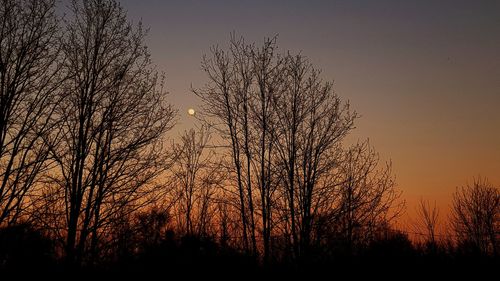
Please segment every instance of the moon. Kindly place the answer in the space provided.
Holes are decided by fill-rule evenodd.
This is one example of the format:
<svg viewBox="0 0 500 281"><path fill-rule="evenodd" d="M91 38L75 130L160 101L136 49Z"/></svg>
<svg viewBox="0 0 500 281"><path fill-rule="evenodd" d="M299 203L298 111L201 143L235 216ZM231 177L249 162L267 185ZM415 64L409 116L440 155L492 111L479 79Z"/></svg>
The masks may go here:
<svg viewBox="0 0 500 281"><path fill-rule="evenodd" d="M194 116L195 114L195 110L193 108L189 108L187 112L190 116Z"/></svg>

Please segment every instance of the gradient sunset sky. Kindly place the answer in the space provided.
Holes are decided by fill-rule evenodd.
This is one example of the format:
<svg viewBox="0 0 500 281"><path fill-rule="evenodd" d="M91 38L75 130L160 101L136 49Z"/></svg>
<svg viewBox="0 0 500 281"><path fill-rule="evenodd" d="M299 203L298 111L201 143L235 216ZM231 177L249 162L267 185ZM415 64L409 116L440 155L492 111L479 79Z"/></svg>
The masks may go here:
<svg viewBox="0 0 500 281"><path fill-rule="evenodd" d="M369 138L384 159L392 159L397 181L407 202L407 211L411 215L420 197L437 202L445 214L455 188L480 175L489 178L495 185L500 185L500 1L243 1L153 1L121 0L132 22L142 21L150 30L147 41L154 62L166 75L170 101L178 108L181 115L173 135L193 125L193 118L188 118L187 109L201 103L190 91L190 86L199 87L207 81L200 67L201 56L214 44L226 47L231 31L244 36L248 42L261 43L264 38L278 34L278 44L282 51L303 52L315 66L322 69L324 80L334 80L337 93L345 100L349 100L355 110L362 115L351 140Z"/></svg>

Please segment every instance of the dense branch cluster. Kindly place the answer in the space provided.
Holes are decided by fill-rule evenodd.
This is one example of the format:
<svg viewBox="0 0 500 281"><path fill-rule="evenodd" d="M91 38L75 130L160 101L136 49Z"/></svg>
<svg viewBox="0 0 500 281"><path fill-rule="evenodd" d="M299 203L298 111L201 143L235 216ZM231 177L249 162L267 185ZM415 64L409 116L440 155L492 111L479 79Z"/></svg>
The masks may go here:
<svg viewBox="0 0 500 281"><path fill-rule="evenodd" d="M1 164L2 186L0 191L1 225L16 223L19 219L28 220L58 241L69 263L81 263L86 258L97 255L101 244L109 240L111 224L117 218L146 205L149 195L157 185L154 180L164 170L167 154L162 144L164 135L173 125L174 111L165 101L165 94L162 89L162 77L153 68L144 42L144 31L140 25L135 27L128 23L123 9L114 1L72 1L70 8L72 14L66 22L55 17L55 1L1 1L1 105L2 111L1 132Z"/></svg>
<svg viewBox="0 0 500 281"><path fill-rule="evenodd" d="M261 248L265 261L271 255L271 251L289 253L295 258L307 256L313 245L320 246L326 228L335 231L335 235L347 235L349 240L354 240L354 231L368 235L367 229L374 229L381 221L388 222L399 197L390 166L380 167L378 156L367 142L345 148L344 139L354 127L357 114L350 109L349 103L343 102L333 90L333 84L322 80L319 73L304 56L278 53L275 38L266 40L261 48L247 43L233 35L228 51L215 46L210 55L204 58L202 66L210 81L204 88L192 90L202 101L206 121L226 140L228 159L230 159L233 193L233 201L242 223L236 236L242 237L244 249L255 254ZM349 226L338 228L341 223Z"/></svg>

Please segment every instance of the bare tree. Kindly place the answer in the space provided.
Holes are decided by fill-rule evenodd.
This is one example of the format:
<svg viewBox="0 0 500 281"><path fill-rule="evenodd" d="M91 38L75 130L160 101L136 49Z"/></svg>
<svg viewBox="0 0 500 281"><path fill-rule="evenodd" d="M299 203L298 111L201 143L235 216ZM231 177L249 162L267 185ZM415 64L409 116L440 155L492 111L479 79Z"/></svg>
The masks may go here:
<svg viewBox="0 0 500 281"><path fill-rule="evenodd" d="M417 217L415 224L416 232L425 236L425 243L429 246L433 247L437 244L436 234L439 216L439 211L435 203L431 206L429 202L421 199L418 207L416 211Z"/></svg>
<svg viewBox="0 0 500 281"><path fill-rule="evenodd" d="M212 123L222 123L226 126L218 127L221 133L230 137L231 151L239 194L240 207L244 242L247 246L249 233L254 254L256 250L255 232L259 228L263 242L264 260L269 258L271 232L274 225L273 219L276 191L280 185L284 185L289 213L291 240L295 248L295 253L299 256L299 247L306 248L309 243L314 205L312 198L316 186L333 168L335 160L330 157L346 134L351 130L356 114L351 112L348 104L343 104L333 91L331 83L325 83L320 79L319 74L303 56L281 55L277 53L276 38L267 39L260 48L245 44L243 39L236 39L233 34L228 54L219 48L212 49L212 59L204 59L203 67L211 82L205 88L193 91L204 101L204 109L209 118L216 119ZM261 219L259 224L254 215L259 215Z"/></svg>
<svg viewBox="0 0 500 281"><path fill-rule="evenodd" d="M330 181L326 181L338 164L338 157L342 140L353 129L353 123L357 115L349 109L349 103L343 103L333 90L332 83L323 81L320 77L320 72L314 68L306 58L301 55L287 55L285 73L285 87L280 94L275 96L273 104L277 124L275 128L276 138L277 162L284 174L282 178L283 194L287 202L287 217L290 223L289 228L286 232L291 234L291 242L296 256L306 256L310 246L312 227L320 202L324 202L321 194L327 186L331 188Z"/></svg>
<svg viewBox="0 0 500 281"><path fill-rule="evenodd" d="M451 219L451 223L460 244L471 246L483 253L497 255L499 250L500 220L500 192L499 188L492 185L487 179L477 178L472 183L457 189L453 195Z"/></svg>
<svg viewBox="0 0 500 281"><path fill-rule="evenodd" d="M193 91L205 102L204 108L209 118L217 120L205 120L214 123L218 123L222 121L224 126L215 126L223 136L230 136L231 157L233 160L234 172L239 195L239 205L242 223L243 242L247 251L258 254L257 231L262 235L264 258L267 262L270 246L272 211L272 196L277 184L273 182L273 149L274 145L273 120L276 116L272 106L273 98L283 86L283 58L275 53L276 43L275 38L265 40L261 48L246 44L243 38L236 38L234 33L231 38L228 54L219 48L212 49L212 59L204 59L203 67L212 82L203 89ZM259 223L257 215L261 218Z"/></svg>
<svg viewBox="0 0 500 281"><path fill-rule="evenodd" d="M203 100L203 109L208 118L215 120L214 127L223 139L228 139L233 170L229 170L234 176L237 189L238 205L241 221L241 230L244 250L249 252L252 248L254 252L256 247L255 238L255 228L253 199L250 174L250 161L248 115L249 92L254 77L251 72L249 59L243 51L247 51L246 46L242 46L240 42L231 41L233 47L229 53L216 46L211 49L211 57L203 56L202 68L209 78L209 83L202 89L193 89L193 92ZM251 239L249 242L249 234Z"/></svg>
<svg viewBox="0 0 500 281"><path fill-rule="evenodd" d="M181 136L181 143L174 146L174 152L176 156L175 164L171 168L173 180L172 183L175 190L174 195L177 219L177 226L182 233L189 235L207 236L215 214L215 204L214 200L218 187L224 182L224 174L220 162L221 159L216 159L215 151L207 147L210 141L210 134L206 128L202 128L198 131L192 129Z"/></svg>
<svg viewBox="0 0 500 281"><path fill-rule="evenodd" d="M368 141L357 144L349 148L344 154L340 170L341 175L340 180L338 208L336 213L341 235L346 242L350 252L355 243L361 243L374 238L378 226L390 223L395 217L399 216L404 207L404 201L399 201L401 192L396 189L395 182L390 162L380 165L379 155L370 145Z"/></svg>
<svg viewBox="0 0 500 281"><path fill-rule="evenodd" d="M253 92L251 107L252 114L251 117L251 129L253 133L252 140L253 140L252 149L254 156L252 165L254 168L255 180L258 191L260 204L261 228L263 247L263 254L264 262L268 262L270 257L271 237L274 225L273 220L275 201L275 194L278 189L279 182L276 161L276 139L277 135L275 132L279 124L277 121L278 116L275 110L274 103L279 95L283 94L286 88L286 57L277 53L276 37L265 40L263 45L259 48L252 47L251 57L252 67L255 77L255 89Z"/></svg>
<svg viewBox="0 0 500 281"><path fill-rule="evenodd" d="M235 112L237 130L241 130L241 136L237 140L243 151L244 159L241 164L243 169L242 173L245 175L243 179L246 191L246 197L248 201L248 209L247 214L249 222L248 224L251 241L252 254L256 254L257 249L256 236L256 226L255 215L253 181L252 175L253 175L252 167L254 155L252 149L252 142L251 123L253 95L252 88L254 81L254 72L252 68L252 47L245 44L244 40L241 37L238 41L233 33L230 43L230 52L233 63L232 69L233 77L231 84L232 90L239 105L239 109Z"/></svg>
<svg viewBox="0 0 500 281"><path fill-rule="evenodd" d="M369 236L379 222L388 223L391 219L391 207L394 215L398 213L400 205L396 203L400 193L396 191L390 164L380 168L378 156L366 141L345 151L343 141L353 128L357 114L351 110L348 102L343 102L333 90L333 83L323 81L320 74L303 55L281 54L277 52L276 38L267 39L261 47L245 44L243 39L236 40L233 34L228 53L217 47L212 49L212 57L203 60L203 68L211 82L204 88L192 91L204 101L205 121L213 125L230 144L230 150L239 203L235 204L240 212L242 224L243 242L247 251L250 242L255 254L257 245L263 252L263 258L266 263L270 257L272 236L285 236L294 258L308 257L313 237L321 234L315 224L323 217L332 224L348 223L349 241L355 240L361 234ZM256 230L262 238L262 244L255 243Z"/></svg>
<svg viewBox="0 0 500 281"><path fill-rule="evenodd" d="M108 0L73 1L71 5L71 16L66 24L66 34L61 43L65 61L63 70L67 78L60 92L62 100L55 113L60 122L52 137L59 142L51 147L51 153L57 163L57 168L50 173L51 183L46 193L55 199L51 213L55 214L59 211L65 221L56 222L56 226L63 226L64 245L67 261L71 264L80 264L89 252L96 256L98 243L106 237L106 230L115 216L134 210L143 204L150 189L156 186L154 179L162 172L166 155L162 142L163 136L171 127L175 113L165 101L161 77L151 65L149 53L144 45L144 31L141 25L134 27L127 21L125 12L116 1Z"/></svg>
<svg viewBox="0 0 500 281"><path fill-rule="evenodd" d="M212 47L212 57L204 56L202 63L202 68L209 78L211 83L207 84L203 89L193 90L195 94L203 99L205 105L203 107L205 113L210 117L218 120L222 126L213 126L223 138L229 138L231 159L234 167L239 203L239 214L241 219L242 229L242 237L245 251L249 250L246 208L245 190L243 185L243 181L240 143L238 139L241 134L236 127L237 123L236 115L240 108L234 106L238 104L234 95L231 89L231 82L232 76L229 57L224 51L216 47Z"/></svg>
<svg viewBox="0 0 500 281"><path fill-rule="evenodd" d="M51 0L3 0L0 4L0 225L14 223L30 203L26 199L33 189L40 176L49 167L47 145L44 140L48 132L53 129L54 124L52 115L57 99L53 93L60 81L58 59L59 48L57 44L58 34L58 20L54 14L54 8L55 2Z"/></svg>
<svg viewBox="0 0 500 281"><path fill-rule="evenodd" d="M386 228L390 227L391 221L400 215L404 208L405 202L400 199L401 192L396 188L390 162L381 164L378 153L370 145L368 141L363 141L345 149L341 149L338 154L333 156L337 164L334 168L318 185L318 189L313 228L315 246L329 248L334 242L349 254L354 254L356 249L377 239L377 235Z"/></svg>

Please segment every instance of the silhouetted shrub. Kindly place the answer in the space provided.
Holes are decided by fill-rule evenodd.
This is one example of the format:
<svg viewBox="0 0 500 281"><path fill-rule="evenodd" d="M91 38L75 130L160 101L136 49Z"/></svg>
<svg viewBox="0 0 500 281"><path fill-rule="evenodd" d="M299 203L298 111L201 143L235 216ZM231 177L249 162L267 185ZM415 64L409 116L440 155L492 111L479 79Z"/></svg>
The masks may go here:
<svg viewBox="0 0 500 281"><path fill-rule="evenodd" d="M415 256L415 250L412 244L407 235L401 232L396 231L385 235L384 236L374 240L371 242L365 251L365 255L371 258L380 260L381 259L393 259L410 258Z"/></svg>
<svg viewBox="0 0 500 281"><path fill-rule="evenodd" d="M0 270L13 271L21 269L26 270L40 270L47 271L53 269L55 264L54 242L45 237L39 231L32 229L28 224L19 224L16 225L0 228Z"/></svg>

